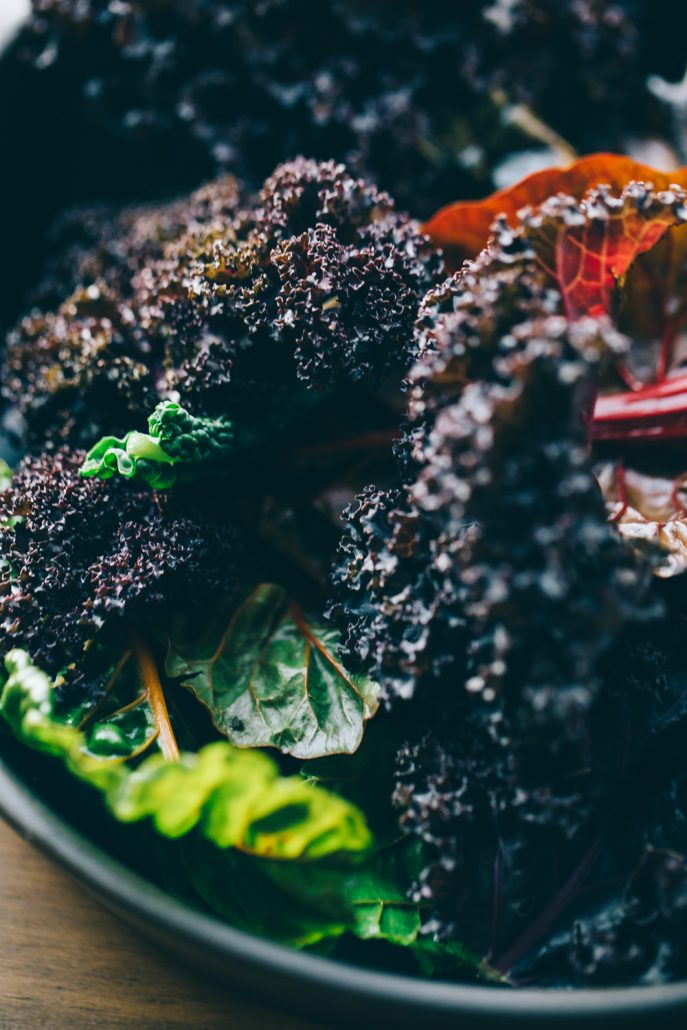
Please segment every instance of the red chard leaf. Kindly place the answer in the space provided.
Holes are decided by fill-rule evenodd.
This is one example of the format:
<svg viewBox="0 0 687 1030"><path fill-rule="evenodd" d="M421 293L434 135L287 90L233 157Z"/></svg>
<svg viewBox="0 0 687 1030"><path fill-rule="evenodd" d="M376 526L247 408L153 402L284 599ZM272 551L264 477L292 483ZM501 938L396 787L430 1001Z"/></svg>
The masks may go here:
<svg viewBox="0 0 687 1030"><path fill-rule="evenodd" d="M562 310L570 320L601 319L618 332L612 359L604 361L592 425L594 438L619 443L686 438L687 434L687 215L684 189L687 185L687 168L665 173L617 155L601 154L582 159L563 169L547 169L482 201L454 204L442 210L424 227L434 240L448 249L450 260L473 255L487 244L495 220L532 247L533 255L560 294Z"/></svg>
<svg viewBox="0 0 687 1030"><path fill-rule="evenodd" d="M424 229L436 244L444 249L449 266L457 269L464 258L475 257L487 244L493 224L498 217L503 216L513 228L517 225L519 213L524 209L539 206L554 196L565 195L580 201L593 186L604 185L617 195L632 181L651 183L656 190L665 190L674 184L687 189L687 168L663 172L621 155L602 153L584 157L563 168L550 168L534 173L510 187L499 191L480 201L458 202L442 208L425 224Z"/></svg>
<svg viewBox="0 0 687 1030"><path fill-rule="evenodd" d="M524 217L527 237L533 245L537 258L557 282L564 300L566 313L571 320L613 313L618 286L637 257L654 247L669 230L687 218L682 191L667 191L657 194L639 183L630 183L618 198L604 186L589 192L580 202L561 196L551 199Z"/></svg>

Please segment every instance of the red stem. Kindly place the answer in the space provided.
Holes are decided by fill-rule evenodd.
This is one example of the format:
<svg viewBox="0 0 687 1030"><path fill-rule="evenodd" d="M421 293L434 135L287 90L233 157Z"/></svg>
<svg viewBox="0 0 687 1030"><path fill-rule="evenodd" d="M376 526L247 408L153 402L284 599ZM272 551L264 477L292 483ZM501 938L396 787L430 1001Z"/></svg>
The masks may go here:
<svg viewBox="0 0 687 1030"><path fill-rule="evenodd" d="M593 437L598 440L629 440L677 439L687 437L687 372L646 386L639 390L599 397L595 405L593 424Z"/></svg>
<svg viewBox="0 0 687 1030"><path fill-rule="evenodd" d="M508 973L529 950L538 944L541 939L547 936L560 916L575 897L581 884L595 863L602 849L604 834L600 833L596 838L555 898L550 902L529 927L514 943L511 948L492 962L494 968L503 973Z"/></svg>

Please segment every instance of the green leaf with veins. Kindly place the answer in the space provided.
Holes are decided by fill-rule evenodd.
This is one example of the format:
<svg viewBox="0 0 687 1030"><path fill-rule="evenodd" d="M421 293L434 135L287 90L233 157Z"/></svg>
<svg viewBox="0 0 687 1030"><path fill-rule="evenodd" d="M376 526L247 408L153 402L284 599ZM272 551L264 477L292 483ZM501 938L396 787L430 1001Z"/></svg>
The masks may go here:
<svg viewBox="0 0 687 1030"><path fill-rule="evenodd" d="M76 727L77 713L72 713L72 724L55 718L55 685L18 650L6 656L6 680L0 695L0 711L17 738L33 748L61 758L74 775L98 789L115 818L126 823L150 819L160 836L155 847L167 882L188 901L205 904L236 927L294 946L328 951L345 936L390 944L411 951L426 974L476 980L491 976L481 960L454 943L443 944L420 936L420 908L406 897L409 888L426 862L420 842L405 837L372 852L372 839L363 815L355 805L300 776L282 777L276 765L262 752L237 750L225 742L214 743L173 763L157 755L142 759L136 768L86 747L83 733ZM114 707L125 680L126 660L106 697ZM106 706L89 714L106 722Z"/></svg>
<svg viewBox="0 0 687 1030"><path fill-rule="evenodd" d="M409 864L409 852L414 853L421 849L418 841L406 838L378 853L373 861L367 864L363 873L352 880L347 897L353 906L355 933L363 939L384 939L399 945L408 945L416 942L421 928L420 906L408 899L407 892L413 880L408 874Z"/></svg>
<svg viewBox="0 0 687 1030"><path fill-rule="evenodd" d="M162 837L180 838L197 827L209 841L221 848L235 848L252 855L309 863L336 856L339 861L357 861L369 851L373 839L361 811L341 798L296 776L284 777L270 758L261 752L237 750L224 741L208 745L196 753L183 753L178 761L170 761L160 754L145 757L135 769L115 757L97 757L87 750L84 734L75 726L55 718L55 687L51 680L32 664L27 653L15 649L5 657L6 679L0 698L0 712L18 739L33 748L61 758L73 774L102 791L109 809L119 821L127 823L150 819Z"/></svg>
<svg viewBox="0 0 687 1030"><path fill-rule="evenodd" d="M197 834L192 834L177 843L160 850L165 878L169 888L189 902L201 902L234 927L293 947L310 947L326 942L332 942L346 932L350 923L350 914L342 898L324 898L316 893L310 898L304 897L287 883L274 882L273 869L299 863L274 862L244 855L235 850L224 851L214 848ZM309 863L306 868L311 872L321 863Z"/></svg>
<svg viewBox="0 0 687 1030"><path fill-rule="evenodd" d="M404 837L372 854L367 861L346 867L325 861L309 865L252 859L236 851L220 852L193 833L162 857L169 887L189 901L200 900L229 923L241 929L292 946L330 950L347 934L361 941L376 941L411 951L425 974L464 979L500 979L479 957L454 942L439 942L421 934L421 908L407 897L408 890L427 863L420 841Z"/></svg>
<svg viewBox="0 0 687 1030"><path fill-rule="evenodd" d="M150 699L140 675L140 669L130 651L125 651L112 669L106 684L104 695L96 704L74 710L63 714L64 720L80 730L84 738L83 750L95 757L129 759L139 756L157 742L159 729Z"/></svg>
<svg viewBox="0 0 687 1030"><path fill-rule="evenodd" d="M232 423L223 418L210 418L193 416L176 402L164 401L159 404L148 419L148 434L132 430L122 438L104 437L94 445L88 453L80 471L84 478L108 479L117 474L129 479L136 478L142 479L153 489L166 489L174 484L180 471L189 476L197 475L225 460L234 449L234 432Z"/></svg>
<svg viewBox="0 0 687 1030"><path fill-rule="evenodd" d="M274 747L287 754L304 759L355 751L362 740L364 724L378 709L378 688L367 676L349 674L337 658L338 631L318 621L308 619L279 585L261 584L237 607L221 606L203 628L188 626L169 640L166 673L179 680L208 708L216 728L238 747Z"/></svg>
<svg viewBox="0 0 687 1030"><path fill-rule="evenodd" d="M87 702L72 708L66 708L56 703L54 686L42 673L35 675L28 670L17 677L19 687L17 696L21 697L25 683L33 683L36 689L47 690L46 683L51 687L47 696L51 703L51 726L59 742L62 738L58 728L64 726L65 730L78 732L80 749L83 754L98 759L125 761L139 756L156 744L159 730L149 696L142 681L139 668L130 651L125 651L111 669L101 698L96 702ZM12 677L3 706L4 715L9 719L14 692L12 686L15 681ZM20 723L15 722L13 728L17 736L22 736ZM35 719L35 713L29 712L29 722ZM10 652L15 655L22 652Z"/></svg>
<svg viewBox="0 0 687 1030"><path fill-rule="evenodd" d="M349 932L363 940L382 940L404 947L417 943L421 924L419 907L405 896L417 864L411 860L420 845L406 839L371 856L367 861L356 866L343 866L324 862L306 866L300 863L286 863L267 860L250 861L240 854L214 852L197 837L191 836L184 842L181 854L183 864L194 888L212 909L242 928L292 945L305 946Z"/></svg>

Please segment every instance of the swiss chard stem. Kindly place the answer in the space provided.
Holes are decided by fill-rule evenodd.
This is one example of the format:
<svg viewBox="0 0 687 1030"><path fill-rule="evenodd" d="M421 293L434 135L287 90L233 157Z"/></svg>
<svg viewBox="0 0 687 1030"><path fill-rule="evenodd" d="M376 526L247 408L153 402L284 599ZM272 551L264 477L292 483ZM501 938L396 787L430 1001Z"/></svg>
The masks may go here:
<svg viewBox="0 0 687 1030"><path fill-rule="evenodd" d="M131 640L132 652L137 663L145 691L151 708L158 733L158 740L162 752L165 758L174 761L178 760L180 756L179 748L173 731L165 698L156 663L148 645L138 633L132 631Z"/></svg>
<svg viewBox="0 0 687 1030"><path fill-rule="evenodd" d="M687 436L687 374L682 373L653 384L645 385L640 389L598 398L595 405L592 429L593 439L609 441L681 439Z"/></svg>
<svg viewBox="0 0 687 1030"><path fill-rule="evenodd" d="M78 729L82 731L95 720L108 698L111 692L117 683L124 668L131 656L131 650L126 650L120 657L114 669L109 678L105 688L103 696L93 709L86 713L82 720L78 725Z"/></svg>

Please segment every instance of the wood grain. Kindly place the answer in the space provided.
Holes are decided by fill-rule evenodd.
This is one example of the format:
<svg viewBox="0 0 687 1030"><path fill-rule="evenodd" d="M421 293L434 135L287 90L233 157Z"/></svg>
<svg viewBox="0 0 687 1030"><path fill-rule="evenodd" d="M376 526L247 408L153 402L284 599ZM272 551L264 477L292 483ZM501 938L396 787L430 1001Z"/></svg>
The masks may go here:
<svg viewBox="0 0 687 1030"><path fill-rule="evenodd" d="M254 1004L210 984L146 943L97 904L74 883L0 822L0 1029L5 1030L161 1030L207 1030L224 1027L239 1030L319 1030L315 1025Z"/></svg>

